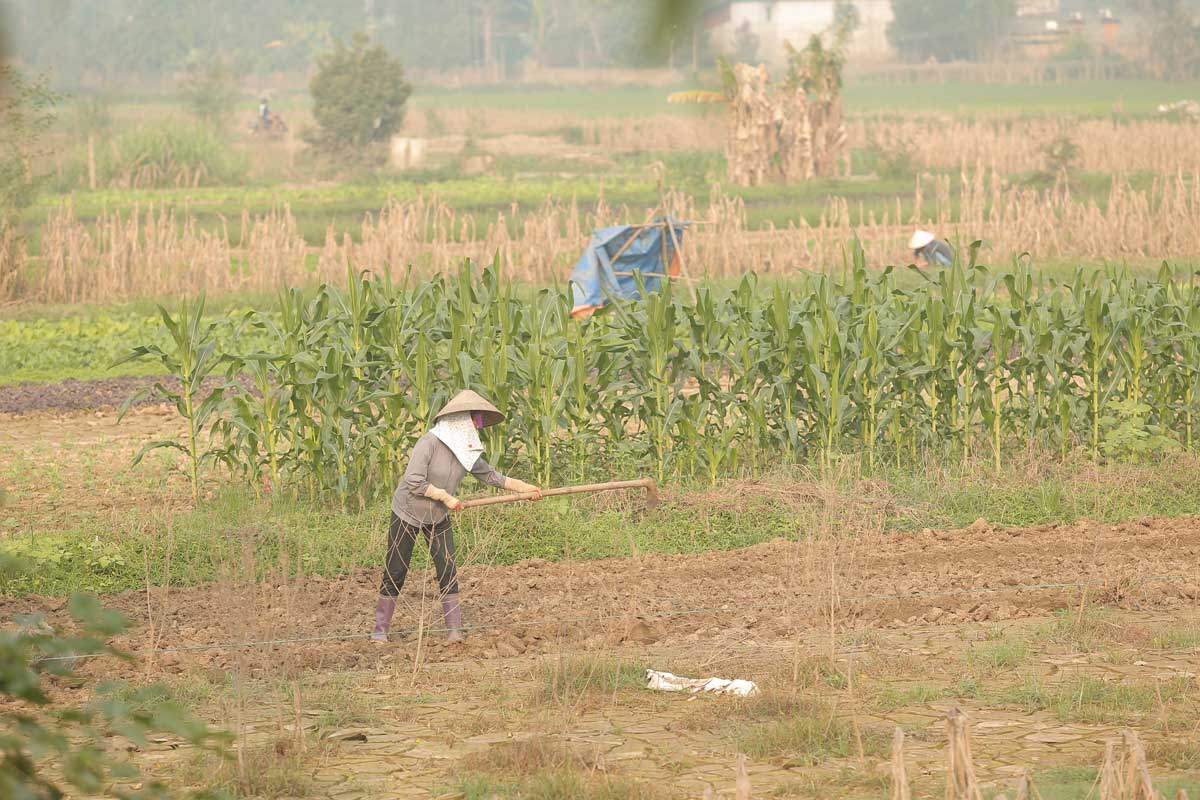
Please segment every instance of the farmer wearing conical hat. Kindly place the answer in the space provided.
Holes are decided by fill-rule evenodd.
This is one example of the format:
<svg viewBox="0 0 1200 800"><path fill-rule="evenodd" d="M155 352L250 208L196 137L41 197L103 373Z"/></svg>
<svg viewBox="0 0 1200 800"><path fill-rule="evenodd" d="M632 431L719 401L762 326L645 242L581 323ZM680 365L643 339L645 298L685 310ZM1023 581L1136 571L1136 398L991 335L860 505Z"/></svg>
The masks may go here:
<svg viewBox="0 0 1200 800"><path fill-rule="evenodd" d="M455 548L449 512L459 511L463 505L455 495L467 472L485 484L517 493L533 493L533 499L541 498L538 487L502 475L483 459L478 430L504 421L504 415L480 395L468 390L458 394L436 415L433 427L417 442L392 501L385 570L377 605L371 641L386 642L398 595L404 583L417 535L423 535L429 546L440 589L443 613L449 641L456 642L463 640L462 622L455 562Z"/></svg>
<svg viewBox="0 0 1200 800"><path fill-rule="evenodd" d="M925 230L916 230L910 240L909 247L913 250L914 258L923 258L929 266L949 266L953 264L955 254L949 244L936 238L934 234Z"/></svg>

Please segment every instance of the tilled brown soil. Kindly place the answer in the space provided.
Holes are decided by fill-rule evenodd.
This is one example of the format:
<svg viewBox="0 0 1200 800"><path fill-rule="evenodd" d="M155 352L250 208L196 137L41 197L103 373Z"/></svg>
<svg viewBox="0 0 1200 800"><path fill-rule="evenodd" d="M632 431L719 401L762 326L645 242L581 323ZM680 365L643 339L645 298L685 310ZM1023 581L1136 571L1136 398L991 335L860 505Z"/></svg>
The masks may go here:
<svg viewBox="0 0 1200 800"><path fill-rule="evenodd" d="M0 385L0 414L22 415L41 412L61 412L94 411L118 408L137 392L152 387L157 381L176 390L179 385L178 379L163 377L119 377L84 380L69 379L53 382L24 382L8 385ZM132 405L139 406L156 404L159 400L145 399ZM205 390L211 389L215 384L211 379L205 383Z"/></svg>
<svg viewBox="0 0 1200 800"><path fill-rule="evenodd" d="M441 661L571 650L600 650L622 643L736 643L777 641L812 628L881 627L994 620L1033 616L1086 601L1140 608L1195 606L1200 597L1200 518L1181 518L1106 525L1085 522L1006 530L985 527L818 542L777 541L731 552L555 563L536 560L506 567L466 566L462 571L465 617L473 629L466 646L446 646L432 626L440 625L428 575L413 574L395 618L398 642L373 646L361 637L370 629L379 574L367 571L340 579L312 578L256 584L226 584L117 595L106 600L132 615L139 625L122 643L170 671L194 667L229 668L235 661L252 668L326 669L375 665L382 659ZM52 622L63 617L63 600L26 598L0 601L0 617L42 610ZM284 644L207 648L212 644L308 639Z"/></svg>

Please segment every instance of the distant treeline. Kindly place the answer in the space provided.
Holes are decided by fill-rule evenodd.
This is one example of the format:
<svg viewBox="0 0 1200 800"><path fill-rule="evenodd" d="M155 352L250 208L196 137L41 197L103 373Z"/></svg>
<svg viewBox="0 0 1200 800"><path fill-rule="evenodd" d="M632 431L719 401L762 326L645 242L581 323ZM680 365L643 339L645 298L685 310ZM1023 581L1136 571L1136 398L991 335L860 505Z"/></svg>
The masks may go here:
<svg viewBox="0 0 1200 800"><path fill-rule="evenodd" d="M548 67L648 66L665 64L671 53L662 49L651 52L645 47L656 5L640 0L257 0L248 4L245 0L0 0L5 30L14 54L33 67L52 69L58 83L96 82L127 76L157 77L184 71L202 59L222 58L241 73L308 71L316 54L329 49L334 39L365 30L414 69L493 69L506 72L525 60ZM692 57L692 29L678 31L680 60Z"/></svg>

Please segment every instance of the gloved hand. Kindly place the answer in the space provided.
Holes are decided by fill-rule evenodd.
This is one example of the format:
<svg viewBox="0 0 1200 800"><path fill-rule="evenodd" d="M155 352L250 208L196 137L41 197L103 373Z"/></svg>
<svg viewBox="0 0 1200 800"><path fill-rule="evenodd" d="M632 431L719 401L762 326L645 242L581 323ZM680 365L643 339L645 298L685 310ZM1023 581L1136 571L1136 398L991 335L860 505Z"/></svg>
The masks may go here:
<svg viewBox="0 0 1200 800"><path fill-rule="evenodd" d="M541 500L542 496L540 488L536 486L510 477L506 477L504 487L508 491L520 494L531 494L534 496L529 499L536 500Z"/></svg>
<svg viewBox="0 0 1200 800"><path fill-rule="evenodd" d="M441 488L431 485L426 488L425 496L436 501L443 503L450 511L456 512L462 509L462 501Z"/></svg>

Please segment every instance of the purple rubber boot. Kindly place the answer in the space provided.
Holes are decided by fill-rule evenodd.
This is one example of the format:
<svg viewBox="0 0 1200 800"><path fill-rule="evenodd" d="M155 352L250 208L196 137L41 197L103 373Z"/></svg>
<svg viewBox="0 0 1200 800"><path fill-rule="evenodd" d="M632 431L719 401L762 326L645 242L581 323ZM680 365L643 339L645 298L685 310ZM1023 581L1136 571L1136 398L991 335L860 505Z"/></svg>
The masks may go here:
<svg viewBox="0 0 1200 800"><path fill-rule="evenodd" d="M388 641L388 634L392 618L397 602L397 598L381 595L378 599L375 615L375 625L370 640L376 643L384 643Z"/></svg>
<svg viewBox="0 0 1200 800"><path fill-rule="evenodd" d="M442 601L443 612L447 634L447 642L456 643L464 641L464 637L460 602L458 594L446 595Z"/></svg>

